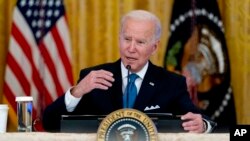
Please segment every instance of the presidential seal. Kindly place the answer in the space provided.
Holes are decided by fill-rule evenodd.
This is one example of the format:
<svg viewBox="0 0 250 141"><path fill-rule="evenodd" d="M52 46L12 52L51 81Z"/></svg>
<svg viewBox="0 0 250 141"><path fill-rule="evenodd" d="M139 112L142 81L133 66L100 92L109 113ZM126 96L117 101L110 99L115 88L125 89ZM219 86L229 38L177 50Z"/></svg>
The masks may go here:
<svg viewBox="0 0 250 141"><path fill-rule="evenodd" d="M137 110L133 109L121 109L116 111L115 111L106 116L101 123L98 129L97 136L97 141L157 141L158 137L157 136L157 130L152 120L145 114Z"/></svg>

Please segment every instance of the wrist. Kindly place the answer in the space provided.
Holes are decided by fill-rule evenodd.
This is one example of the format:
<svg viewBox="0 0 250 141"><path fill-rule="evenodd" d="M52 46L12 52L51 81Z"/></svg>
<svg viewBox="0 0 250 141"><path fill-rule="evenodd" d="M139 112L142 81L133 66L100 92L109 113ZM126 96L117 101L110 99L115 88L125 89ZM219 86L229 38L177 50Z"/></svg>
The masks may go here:
<svg viewBox="0 0 250 141"><path fill-rule="evenodd" d="M81 96L78 92L77 87L75 86L71 88L70 91L71 95L77 98L80 98Z"/></svg>

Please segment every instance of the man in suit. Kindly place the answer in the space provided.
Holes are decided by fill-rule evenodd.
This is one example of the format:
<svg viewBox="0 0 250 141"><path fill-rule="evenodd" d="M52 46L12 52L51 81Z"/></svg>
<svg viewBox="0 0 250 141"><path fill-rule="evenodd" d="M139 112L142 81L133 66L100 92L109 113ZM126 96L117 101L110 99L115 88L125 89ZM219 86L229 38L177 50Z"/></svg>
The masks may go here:
<svg viewBox="0 0 250 141"><path fill-rule="evenodd" d="M185 121L182 125L185 131L200 133L210 131L210 123L202 116L197 108L193 104L189 97L187 90L185 78L179 75L167 71L163 68L153 65L149 60L150 56L155 53L159 45L161 33L161 25L159 19L151 13L141 10L136 10L130 12L123 17L121 21L121 26L119 36L120 59L116 62L104 64L81 70L79 79L77 84L68 90L63 96L58 98L56 101L46 108L43 119L43 125L46 131L59 131L61 115L66 114L95 114L106 115L116 110L124 108L126 104L125 96L128 76L128 66L129 68L129 72L137 74L138 77L135 82L137 93L136 99L131 108L137 109L146 113L171 113L181 115L181 119Z"/></svg>

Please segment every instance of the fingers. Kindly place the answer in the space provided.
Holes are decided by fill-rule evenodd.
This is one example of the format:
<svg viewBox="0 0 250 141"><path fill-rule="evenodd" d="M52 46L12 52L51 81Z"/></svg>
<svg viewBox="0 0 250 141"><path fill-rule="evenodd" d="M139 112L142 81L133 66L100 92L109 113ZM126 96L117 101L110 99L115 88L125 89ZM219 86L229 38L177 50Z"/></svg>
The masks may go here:
<svg viewBox="0 0 250 141"><path fill-rule="evenodd" d="M99 71L94 71L90 72L90 76L92 80L89 82L93 82L94 88L104 89L105 90L112 86L112 82L114 82L113 74L111 72L103 70L97 70Z"/></svg>
<svg viewBox="0 0 250 141"><path fill-rule="evenodd" d="M97 71L92 71L81 80L77 85L74 92L76 92L72 95L82 96L88 93L94 89L99 89L106 90L110 87L112 86L112 82L114 82L113 74L111 72L104 70L95 70Z"/></svg>
<svg viewBox="0 0 250 141"><path fill-rule="evenodd" d="M195 133L200 133L204 132L203 122L201 114L195 114L190 112L186 114L182 116L181 115L181 119L185 121L183 123L182 125L184 129L184 130Z"/></svg>
<svg viewBox="0 0 250 141"><path fill-rule="evenodd" d="M186 114L181 116L182 121L183 120L187 120L195 118L198 118L202 116L199 114L195 114L191 112L189 112Z"/></svg>
<svg viewBox="0 0 250 141"><path fill-rule="evenodd" d="M183 124L182 125L185 131L193 132L198 133L200 132L200 126L198 122L191 120L189 121L183 122Z"/></svg>

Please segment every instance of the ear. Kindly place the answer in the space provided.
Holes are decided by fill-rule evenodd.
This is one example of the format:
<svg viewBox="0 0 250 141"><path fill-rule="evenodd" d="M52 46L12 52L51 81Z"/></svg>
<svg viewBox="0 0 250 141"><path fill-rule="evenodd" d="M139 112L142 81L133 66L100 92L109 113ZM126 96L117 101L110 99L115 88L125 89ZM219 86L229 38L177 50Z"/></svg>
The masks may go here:
<svg viewBox="0 0 250 141"><path fill-rule="evenodd" d="M160 40L156 41L153 45L152 54L151 55L155 54L158 49L160 42Z"/></svg>

